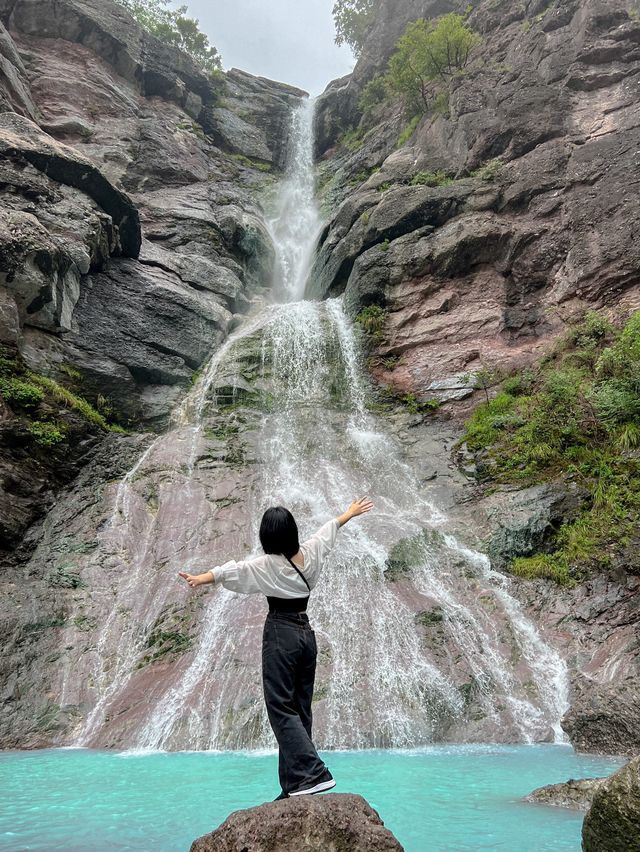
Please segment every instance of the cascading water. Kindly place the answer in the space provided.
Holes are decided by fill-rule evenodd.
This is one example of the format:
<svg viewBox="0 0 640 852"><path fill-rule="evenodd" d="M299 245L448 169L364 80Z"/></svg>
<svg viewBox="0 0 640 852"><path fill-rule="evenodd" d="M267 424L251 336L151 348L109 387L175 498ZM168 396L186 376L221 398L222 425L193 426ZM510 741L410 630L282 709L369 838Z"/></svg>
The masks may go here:
<svg viewBox="0 0 640 852"><path fill-rule="evenodd" d="M338 298L319 303L300 301L320 223L313 197L311 106L305 103L292 117L291 166L269 226L277 252L275 294L279 301L246 320L222 346L176 414L174 429L156 439L114 491L112 513L100 533L98 553L91 558L86 575L101 590L96 601L105 614L83 666L64 670L62 702L90 702L93 708L82 725L76 743L154 748L236 748L274 745L261 695L259 648L265 601L210 588L191 592L175 578L178 569L201 571L235 557L259 553L257 529L264 507L285 503L293 512L304 536L365 492L374 498L375 511L340 530L337 546L311 599L310 616L318 637L319 653L314 711L316 739L320 747L411 746L446 737L530 741L544 738L551 727L561 739L559 720L567 705L567 682L564 662L542 640L509 593L507 578L491 570L487 558L460 545L447 529L447 517L427 499L384 423L367 409L368 390L359 361L357 339ZM82 692L83 674L90 688Z"/></svg>

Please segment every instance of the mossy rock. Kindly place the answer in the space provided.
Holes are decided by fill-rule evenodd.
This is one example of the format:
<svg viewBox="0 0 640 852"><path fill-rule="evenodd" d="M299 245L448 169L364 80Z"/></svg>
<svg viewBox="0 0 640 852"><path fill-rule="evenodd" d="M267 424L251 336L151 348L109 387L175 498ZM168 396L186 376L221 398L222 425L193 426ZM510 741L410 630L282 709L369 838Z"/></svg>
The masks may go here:
<svg viewBox="0 0 640 852"><path fill-rule="evenodd" d="M444 619L444 614L442 608L437 606L429 610L424 610L418 613L413 617L416 623L426 627L429 627L433 625L438 625L442 623Z"/></svg>
<svg viewBox="0 0 640 852"><path fill-rule="evenodd" d="M426 529L417 535L399 540L389 551L384 572L385 579L395 581L411 574L413 570L423 564L429 549L442 542L442 535L434 530Z"/></svg>

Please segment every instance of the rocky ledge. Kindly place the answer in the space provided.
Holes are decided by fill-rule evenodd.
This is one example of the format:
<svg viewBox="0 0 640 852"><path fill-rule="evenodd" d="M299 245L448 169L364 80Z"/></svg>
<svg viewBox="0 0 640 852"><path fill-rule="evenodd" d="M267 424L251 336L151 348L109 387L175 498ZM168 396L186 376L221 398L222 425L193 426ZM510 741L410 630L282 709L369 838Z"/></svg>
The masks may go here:
<svg viewBox="0 0 640 852"><path fill-rule="evenodd" d="M595 793L591 807L585 818L582 833L582 847L585 852L629 852L640 849L640 755L607 779Z"/></svg>
<svg viewBox="0 0 640 852"><path fill-rule="evenodd" d="M588 810L596 793L607 779L603 778L591 778L589 779L570 779L566 782L547 785L536 789L523 799L526 802L584 811Z"/></svg>
<svg viewBox="0 0 640 852"><path fill-rule="evenodd" d="M291 798L232 813L216 830L195 840L190 847L190 852L268 852L329 852L402 852L403 847L383 823L378 814L361 796L352 794L329 794L322 796Z"/></svg>

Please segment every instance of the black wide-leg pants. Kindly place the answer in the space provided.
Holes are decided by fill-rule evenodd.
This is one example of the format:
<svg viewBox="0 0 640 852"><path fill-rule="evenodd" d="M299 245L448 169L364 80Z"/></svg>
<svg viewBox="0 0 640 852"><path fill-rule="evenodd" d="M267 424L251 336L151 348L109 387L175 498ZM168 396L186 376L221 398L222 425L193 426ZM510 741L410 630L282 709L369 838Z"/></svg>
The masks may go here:
<svg viewBox="0 0 640 852"><path fill-rule="evenodd" d="M327 772L327 768L319 757L311 739L312 723L312 700L315 676L317 649L315 635L306 614L270 611L264 625L262 648L262 668L264 696L269 720L279 745L279 778L283 792L289 793L312 785Z"/></svg>

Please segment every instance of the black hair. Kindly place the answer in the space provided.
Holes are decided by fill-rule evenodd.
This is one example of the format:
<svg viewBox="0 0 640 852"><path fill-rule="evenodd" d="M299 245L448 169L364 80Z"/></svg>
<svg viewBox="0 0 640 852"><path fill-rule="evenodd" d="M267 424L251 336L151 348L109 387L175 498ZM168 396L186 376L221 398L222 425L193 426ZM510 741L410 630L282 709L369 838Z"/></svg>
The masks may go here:
<svg viewBox="0 0 640 852"><path fill-rule="evenodd" d="M264 552L268 554L281 554L290 558L299 551L299 537L297 525L293 516L289 510L281 506L269 507L264 513L260 526L259 537Z"/></svg>

